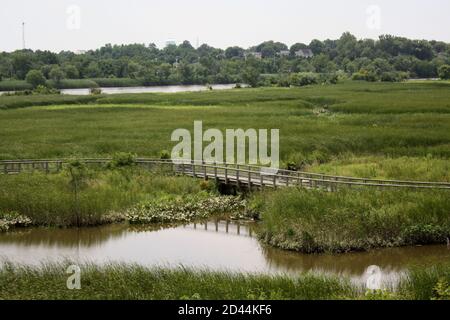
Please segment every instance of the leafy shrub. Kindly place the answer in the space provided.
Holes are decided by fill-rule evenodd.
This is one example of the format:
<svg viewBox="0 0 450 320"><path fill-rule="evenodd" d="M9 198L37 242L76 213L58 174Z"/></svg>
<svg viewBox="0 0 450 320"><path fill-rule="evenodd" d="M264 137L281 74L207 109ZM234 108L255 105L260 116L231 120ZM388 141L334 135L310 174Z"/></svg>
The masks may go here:
<svg viewBox="0 0 450 320"><path fill-rule="evenodd" d="M418 243L423 244L444 243L449 235L449 230L444 226L439 225L423 224L418 225L414 225L407 228L403 231L402 237L406 243L410 244L414 244Z"/></svg>
<svg viewBox="0 0 450 320"><path fill-rule="evenodd" d="M38 85L32 92L33 94L42 95L58 94L62 93L59 90L47 87L43 85Z"/></svg>
<svg viewBox="0 0 450 320"><path fill-rule="evenodd" d="M100 95L102 92L103 91L99 88L90 88L90 90L89 90L91 95Z"/></svg>
<svg viewBox="0 0 450 320"><path fill-rule="evenodd" d="M436 300L450 300L450 283L448 279L442 278L438 280L438 282L434 288L434 295L433 299Z"/></svg>
<svg viewBox="0 0 450 320"><path fill-rule="evenodd" d="M41 71L37 70L32 70L28 72L26 76L26 82L30 84L35 88L40 85L45 85L46 81L45 77L44 76Z"/></svg>
<svg viewBox="0 0 450 320"><path fill-rule="evenodd" d="M409 74L405 72L397 72L391 71L393 72L385 72L381 74L381 81L388 82L398 82L406 80L409 76Z"/></svg>
<svg viewBox="0 0 450 320"><path fill-rule="evenodd" d="M108 165L111 168L117 168L134 166L136 163L136 155L131 153L120 152L115 154L114 154L111 161Z"/></svg>
<svg viewBox="0 0 450 320"><path fill-rule="evenodd" d="M9 230L10 228L15 227L24 227L28 226L32 223L31 219L16 212L0 212L0 232Z"/></svg>
<svg viewBox="0 0 450 320"><path fill-rule="evenodd" d="M180 222L184 223L199 219L204 219L209 217L214 214L234 214L245 211L245 201L237 197L228 196L214 197L207 197L207 194L200 194L193 196L188 196L181 198L170 198L143 202L136 206L126 211L126 217L130 223L163 223Z"/></svg>
<svg viewBox="0 0 450 320"><path fill-rule="evenodd" d="M440 78L444 80L450 79L450 65L443 65L439 67L438 72Z"/></svg>
<svg viewBox="0 0 450 320"><path fill-rule="evenodd" d="M162 150L160 153L160 159L163 160L169 160L171 159L171 155L169 151L167 150Z"/></svg>
<svg viewBox="0 0 450 320"><path fill-rule="evenodd" d="M315 84L319 83L319 75L315 73L309 72L305 72L301 73L296 73L291 75L290 80L292 85L297 86L303 86Z"/></svg>

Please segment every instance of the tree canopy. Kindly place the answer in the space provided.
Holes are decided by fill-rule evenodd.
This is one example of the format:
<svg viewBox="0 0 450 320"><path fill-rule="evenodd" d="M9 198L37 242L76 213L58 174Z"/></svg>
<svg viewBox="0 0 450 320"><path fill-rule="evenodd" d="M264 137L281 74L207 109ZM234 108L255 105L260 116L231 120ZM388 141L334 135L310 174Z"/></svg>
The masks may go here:
<svg viewBox="0 0 450 320"><path fill-rule="evenodd" d="M0 53L0 79L15 79L24 80L31 70L39 71L45 78L55 80L85 78L127 78L140 79L149 84L192 84L241 82L246 80L254 82L265 79L264 75L302 73L331 73L340 72L369 80L379 80L395 73L402 73L403 77L423 78L436 77L446 73L444 65L450 65L450 44L439 41L413 40L389 35L380 36L378 40L366 39L358 39L347 31L338 40L312 40L309 44L295 43L289 48L284 42L266 41L248 49L235 46L224 49L215 48L204 44L195 49L187 40L178 45L170 45L160 49L153 44L106 45L98 49L79 54L68 51L59 52L23 50ZM307 58L295 55L299 49L311 49L315 57ZM37 73L32 73L33 77L37 78Z"/></svg>

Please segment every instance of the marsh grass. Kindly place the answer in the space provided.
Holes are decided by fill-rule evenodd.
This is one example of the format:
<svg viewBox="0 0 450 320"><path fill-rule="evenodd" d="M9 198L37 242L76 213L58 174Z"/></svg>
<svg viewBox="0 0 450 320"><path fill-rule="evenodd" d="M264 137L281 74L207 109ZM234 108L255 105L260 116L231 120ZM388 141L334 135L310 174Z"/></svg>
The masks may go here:
<svg viewBox="0 0 450 320"><path fill-rule="evenodd" d="M449 87L430 83L419 84L411 83L387 84L346 82L333 86L314 86L302 88L269 88L177 93L171 94L155 93L88 96L40 96L0 97L0 106L8 109L0 111L0 127L5 139L0 139L0 159L27 158L51 158L74 155L90 157L99 156L109 156L117 152L130 152L143 156L155 157L163 150L170 150L173 145L170 139L171 132L178 128L192 129L194 120L203 120L204 129L215 128L222 130L229 128L280 128L280 155L284 165L292 158L300 162L319 152L326 162L344 157L349 154L353 157L372 157L384 158L413 157L418 167L422 166L422 158L429 155L434 159L447 161L450 156L450 92ZM45 106L55 106L7 110L24 106ZM441 179L437 170L433 177ZM448 170L440 173L443 178ZM411 175L418 171L413 169Z"/></svg>
<svg viewBox="0 0 450 320"><path fill-rule="evenodd" d="M350 190L344 189L337 192L331 192L291 188L255 195L252 201L254 207L261 212L262 223L258 231L260 239L266 243L283 249L299 251L307 253L328 252L336 253L352 251L367 250L372 248L439 243L444 244L450 235L450 200L448 191L430 191L416 192L404 190Z"/></svg>
<svg viewBox="0 0 450 320"><path fill-rule="evenodd" d="M56 174L46 174L38 172L17 174L18 175L0 175L0 212L17 212L31 219L34 225L66 226L83 225L95 225L123 220L125 209L141 201L147 201L170 195L180 195L195 194L201 191L200 182L191 178L164 176L138 168L128 169L119 170L93 170L86 181L85 186L80 187L76 196L70 183L71 179L67 172Z"/></svg>
<svg viewBox="0 0 450 320"><path fill-rule="evenodd" d="M399 288L400 294L409 298L410 299L423 300L427 299L442 300L450 300L450 264L439 264L425 269L416 266L410 269L408 276L401 281Z"/></svg>
<svg viewBox="0 0 450 320"><path fill-rule="evenodd" d="M448 264L427 268L415 268L408 271L406 276L400 280L398 290L366 291L352 284L350 280L344 277L311 273L305 273L294 276L253 274L204 270L194 270L180 266L174 269L147 267L131 264L109 264L100 266L92 264L82 264L80 277L81 283L81 290L69 290L66 286L68 275L65 269L74 262L65 261L58 264L43 264L39 266L29 266L6 263L0 266L0 299L128 299L201 300L205 299L222 300L232 299L265 300L336 300L340 299L377 300L421 300L450 299L447 294L450 290L450 268Z"/></svg>
<svg viewBox="0 0 450 320"><path fill-rule="evenodd" d="M0 271L0 299L162 299L166 300L193 299L216 299L220 300L233 299L335 299L341 297L353 297L355 293L353 288L348 280L335 277L306 274L297 277L260 275L225 272L217 272L205 270L193 270L181 267L173 269L151 268L135 265L113 264L104 266L86 265L81 266L81 290L68 290L66 286L67 276L65 270L70 263L62 264L44 265L39 268L6 264Z"/></svg>
<svg viewBox="0 0 450 320"><path fill-rule="evenodd" d="M404 157L392 158L377 156L358 157L353 155L344 155L337 159L320 164L316 160L315 164L307 166L304 170L312 172L323 173L333 175L362 177L376 179L409 180L413 181L419 179L426 181L431 181L450 182L450 161L446 159L432 158L431 156L425 157Z"/></svg>

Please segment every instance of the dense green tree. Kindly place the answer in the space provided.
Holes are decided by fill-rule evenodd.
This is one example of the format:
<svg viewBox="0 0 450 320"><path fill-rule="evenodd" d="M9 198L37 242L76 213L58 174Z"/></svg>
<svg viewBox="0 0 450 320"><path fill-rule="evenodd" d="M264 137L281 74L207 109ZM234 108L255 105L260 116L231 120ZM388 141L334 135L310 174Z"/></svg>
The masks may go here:
<svg viewBox="0 0 450 320"><path fill-rule="evenodd" d="M67 64L63 65L62 69L65 75L68 79L78 79L80 76L79 72L76 66L72 64Z"/></svg>
<svg viewBox="0 0 450 320"><path fill-rule="evenodd" d="M441 66L450 64L450 44L440 41L413 40L389 35L381 35L378 40L368 39L358 39L347 31L337 40L313 40L307 45L303 43L296 43L290 47L290 54L279 54L289 48L281 42L267 41L247 49L233 46L224 50L203 44L196 49L187 40L178 45L169 45L161 49L152 44L105 45L98 49L81 54L65 51L54 53L47 51L18 50L10 53L0 51L0 73L3 79L23 79L31 69L40 70L45 78L51 78L50 71L55 67L59 67L68 79L113 77L138 79L146 83L169 84L182 84L225 82L238 82L248 78L255 84L254 79L263 80L265 84L272 84L274 75L283 75L286 84L290 74L301 72L314 72L325 74L343 73L373 80L403 78L398 76L399 72L418 78L437 77ZM298 49L310 48L315 55L311 60L300 59L294 54ZM248 53L261 52L262 59L257 59Z"/></svg>
<svg viewBox="0 0 450 320"><path fill-rule="evenodd" d="M251 66L246 66L242 74L242 78L244 82L253 87L256 87L258 84L260 78L260 74L257 69Z"/></svg>
<svg viewBox="0 0 450 320"><path fill-rule="evenodd" d="M45 77L44 76L40 70L31 70L27 73L26 77L26 81L30 84L35 88L40 85L45 85L46 81Z"/></svg>
<svg viewBox="0 0 450 320"><path fill-rule="evenodd" d="M260 44L255 48L256 52L260 52L264 58L272 58L276 56L276 54L283 50L287 50L288 49L287 45L284 44L280 42L268 41L267 41Z"/></svg>
<svg viewBox="0 0 450 320"><path fill-rule="evenodd" d="M62 69L58 66L53 66L49 73L49 78L56 82L56 83L60 83L63 78L64 80L65 76L65 75Z"/></svg>
<svg viewBox="0 0 450 320"><path fill-rule="evenodd" d="M244 49L237 46L233 46L235 47L230 47L225 50L225 56L227 59L236 58L243 58L245 50Z"/></svg>
<svg viewBox="0 0 450 320"><path fill-rule="evenodd" d="M438 73L440 78L443 79L450 79L450 65L443 65L439 68Z"/></svg>
<svg viewBox="0 0 450 320"><path fill-rule="evenodd" d="M20 51L18 52L14 52L12 55L12 63L13 71L15 75L18 79L25 79L26 76L31 69L32 67L32 54L26 51Z"/></svg>

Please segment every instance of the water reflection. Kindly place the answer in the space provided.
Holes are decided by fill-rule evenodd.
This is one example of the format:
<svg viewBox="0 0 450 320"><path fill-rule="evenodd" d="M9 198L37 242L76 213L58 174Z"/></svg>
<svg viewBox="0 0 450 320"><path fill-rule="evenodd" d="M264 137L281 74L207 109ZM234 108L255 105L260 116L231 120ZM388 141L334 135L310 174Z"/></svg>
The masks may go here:
<svg viewBox="0 0 450 320"><path fill-rule="evenodd" d="M109 94L132 93L166 93L187 92L191 92L211 90L205 85L171 85L169 86L161 86L139 87L105 87L101 88L102 93ZM86 95L90 94L90 89L83 88L79 89L62 89L61 92L62 94L75 95ZM235 84L216 84L211 86L213 90L218 90L231 89L235 87Z"/></svg>
<svg viewBox="0 0 450 320"><path fill-rule="evenodd" d="M0 261L7 261L29 264L38 264L44 261L57 261L68 259L81 262L86 261L98 263L117 262L136 263L149 266L176 266L183 265L188 267L249 272L274 273L278 272L294 274L300 272L311 271L348 276L358 283L365 283L369 280L378 281L372 270L378 270L382 282L392 281L398 278L406 267L412 265L429 265L450 260L450 251L446 246L431 246L384 249L361 253L352 253L340 255L307 255L284 251L261 245L255 237L256 223L240 223L233 221L213 220L208 222L191 224L183 226L132 226L125 224L119 224L93 228L69 229L48 229L44 228L28 229L0 234Z"/></svg>

